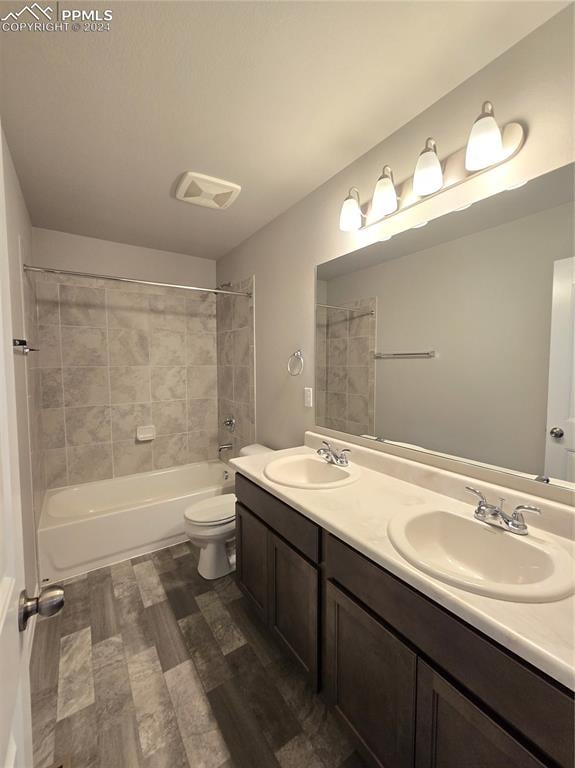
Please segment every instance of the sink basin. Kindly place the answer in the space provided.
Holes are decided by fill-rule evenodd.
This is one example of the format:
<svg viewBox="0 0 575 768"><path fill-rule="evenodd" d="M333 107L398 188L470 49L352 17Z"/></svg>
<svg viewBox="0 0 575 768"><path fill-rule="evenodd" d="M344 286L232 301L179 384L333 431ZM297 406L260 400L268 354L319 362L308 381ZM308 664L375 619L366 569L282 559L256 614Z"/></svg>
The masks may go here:
<svg viewBox="0 0 575 768"><path fill-rule="evenodd" d="M344 467L330 464L320 457L308 455L296 455L273 460L264 468L264 474L268 480L281 485L311 490L328 489L341 487L356 481L360 472L358 467L350 465Z"/></svg>
<svg viewBox="0 0 575 768"><path fill-rule="evenodd" d="M567 551L552 542L530 535L520 537L475 520L442 510L427 511L394 516L388 526L388 535L395 549L408 561L419 569L441 580L471 592L504 600L520 602L548 602L561 599L573 593L575 586L575 562Z"/></svg>

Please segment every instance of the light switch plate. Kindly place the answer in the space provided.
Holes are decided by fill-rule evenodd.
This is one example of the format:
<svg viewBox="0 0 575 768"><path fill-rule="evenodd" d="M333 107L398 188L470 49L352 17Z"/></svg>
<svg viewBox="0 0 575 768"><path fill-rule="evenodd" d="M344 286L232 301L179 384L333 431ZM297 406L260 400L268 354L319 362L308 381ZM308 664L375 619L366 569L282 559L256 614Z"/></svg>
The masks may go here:
<svg viewBox="0 0 575 768"><path fill-rule="evenodd" d="M304 387L304 404L306 408L313 408L313 387Z"/></svg>

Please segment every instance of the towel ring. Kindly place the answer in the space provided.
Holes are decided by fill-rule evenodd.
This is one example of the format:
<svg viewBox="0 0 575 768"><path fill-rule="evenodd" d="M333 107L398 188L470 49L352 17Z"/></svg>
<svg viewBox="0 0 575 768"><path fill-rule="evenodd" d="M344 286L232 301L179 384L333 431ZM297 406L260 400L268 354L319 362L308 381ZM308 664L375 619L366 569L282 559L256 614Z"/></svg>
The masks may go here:
<svg viewBox="0 0 575 768"><path fill-rule="evenodd" d="M287 367L288 372L290 376L298 376L302 374L304 369L304 358L302 350L298 350L289 356Z"/></svg>

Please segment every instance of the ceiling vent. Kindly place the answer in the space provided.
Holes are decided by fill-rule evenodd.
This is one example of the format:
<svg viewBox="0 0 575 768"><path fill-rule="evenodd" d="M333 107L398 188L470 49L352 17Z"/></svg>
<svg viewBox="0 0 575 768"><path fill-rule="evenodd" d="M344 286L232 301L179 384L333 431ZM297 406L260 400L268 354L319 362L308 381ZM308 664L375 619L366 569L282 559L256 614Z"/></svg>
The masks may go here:
<svg viewBox="0 0 575 768"><path fill-rule="evenodd" d="M181 179L176 190L176 198L184 202L219 210L229 208L238 196L241 190L241 186L228 181L193 172L185 172Z"/></svg>

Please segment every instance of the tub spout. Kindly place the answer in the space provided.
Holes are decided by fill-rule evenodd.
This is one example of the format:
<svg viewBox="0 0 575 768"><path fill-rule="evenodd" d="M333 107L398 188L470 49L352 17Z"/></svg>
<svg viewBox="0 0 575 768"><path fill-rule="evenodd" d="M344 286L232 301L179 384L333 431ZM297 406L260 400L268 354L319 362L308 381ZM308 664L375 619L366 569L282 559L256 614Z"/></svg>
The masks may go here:
<svg viewBox="0 0 575 768"><path fill-rule="evenodd" d="M232 450L233 448L233 444L231 443L227 443L229 444L223 444L218 446L218 454L221 460L221 457L222 451L227 450Z"/></svg>

